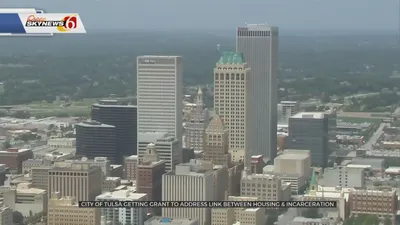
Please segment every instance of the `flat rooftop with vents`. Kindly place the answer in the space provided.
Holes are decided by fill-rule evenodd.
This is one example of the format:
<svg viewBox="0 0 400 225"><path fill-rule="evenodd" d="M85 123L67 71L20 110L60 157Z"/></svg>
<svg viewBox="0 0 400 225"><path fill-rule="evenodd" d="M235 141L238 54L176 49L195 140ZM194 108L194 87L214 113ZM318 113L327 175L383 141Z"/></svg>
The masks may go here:
<svg viewBox="0 0 400 225"><path fill-rule="evenodd" d="M199 225L199 223L198 219L194 218L193 219L187 218L172 218L155 216L147 220L144 224L147 225Z"/></svg>
<svg viewBox="0 0 400 225"><path fill-rule="evenodd" d="M292 116L291 118L302 118L307 119L305 118L312 119L323 119L325 117L325 113L321 112L302 112L298 113Z"/></svg>

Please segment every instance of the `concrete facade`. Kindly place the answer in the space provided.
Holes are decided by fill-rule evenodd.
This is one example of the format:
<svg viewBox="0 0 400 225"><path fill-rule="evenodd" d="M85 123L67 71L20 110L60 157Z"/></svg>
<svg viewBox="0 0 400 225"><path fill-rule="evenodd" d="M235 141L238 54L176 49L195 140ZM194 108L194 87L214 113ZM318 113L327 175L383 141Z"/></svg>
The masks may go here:
<svg viewBox="0 0 400 225"><path fill-rule="evenodd" d="M246 143L249 145L245 147L250 152L248 157L255 155L263 155L265 163L275 158L277 153L277 128L278 80L278 28L265 24L247 24L237 28L236 43L236 51L243 53L244 59L248 64L251 69L251 74L249 82L250 85L248 95L249 95L247 104L250 110L248 117L248 122L251 130L247 131Z"/></svg>
<svg viewBox="0 0 400 225"><path fill-rule="evenodd" d="M183 95L182 66L182 57L178 56L139 56L137 59L137 95L138 117L138 133L149 132L167 132L173 135L179 140L182 146L182 124L183 120L182 115L183 106L182 99Z"/></svg>
<svg viewBox="0 0 400 225"><path fill-rule="evenodd" d="M61 224L78 225L100 225L100 208L79 208L78 203L75 198L67 197L62 198L59 193L54 193L51 197L49 201L49 208L47 214L47 225L57 225Z"/></svg>

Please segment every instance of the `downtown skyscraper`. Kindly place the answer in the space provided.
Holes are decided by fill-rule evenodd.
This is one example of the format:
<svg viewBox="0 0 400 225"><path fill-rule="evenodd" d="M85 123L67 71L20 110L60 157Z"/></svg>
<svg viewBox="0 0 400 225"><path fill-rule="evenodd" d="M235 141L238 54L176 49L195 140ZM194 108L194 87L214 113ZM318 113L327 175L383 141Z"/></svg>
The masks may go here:
<svg viewBox="0 0 400 225"><path fill-rule="evenodd" d="M248 64L251 70L250 85L247 101L250 108L247 133L246 138L246 162L253 155L263 155L265 161L275 159L277 152L277 112L278 90L277 84L278 66L278 28L265 24L247 24L244 26L238 27L236 35L236 51L244 54L244 59Z"/></svg>
<svg viewBox="0 0 400 225"><path fill-rule="evenodd" d="M138 118L138 134L152 132L167 132L175 136L175 138L181 141L182 139L182 94L183 90L182 77L182 58L179 56L139 56L137 59L137 96Z"/></svg>

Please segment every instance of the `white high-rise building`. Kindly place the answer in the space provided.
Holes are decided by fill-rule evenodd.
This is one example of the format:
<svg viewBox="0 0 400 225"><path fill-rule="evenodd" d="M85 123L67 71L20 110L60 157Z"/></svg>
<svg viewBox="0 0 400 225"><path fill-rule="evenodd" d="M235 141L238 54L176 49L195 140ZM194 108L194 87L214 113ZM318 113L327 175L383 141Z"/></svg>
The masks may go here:
<svg viewBox="0 0 400 225"><path fill-rule="evenodd" d="M244 161L248 152L246 147L248 135L254 135L253 133L249 133L247 119L249 109L247 104L248 94L250 91L249 82L250 68L248 68L247 63L244 61L243 54L234 52L225 52L216 64L216 68L214 70L214 108L216 112L220 117L225 125L228 129L229 141L229 151L233 161Z"/></svg>
<svg viewBox="0 0 400 225"><path fill-rule="evenodd" d="M146 208L101 208L101 215L104 216L106 221L110 221L110 225L117 225L121 224L128 225L137 225L144 224L145 220L146 220L147 210ZM141 193L135 193L131 190L118 190L120 191L108 192L104 193L96 197L96 201L144 201L148 200L147 198L147 194Z"/></svg>
<svg viewBox="0 0 400 225"><path fill-rule="evenodd" d="M272 160L276 157L277 151L277 112L278 90L277 86L278 64L278 28L270 26L266 24L247 24L237 29L237 40L236 51L242 53L251 71L248 105L251 110L249 117L249 126L248 135L246 138L247 148L251 153L247 155L248 160L253 155L263 155L264 160Z"/></svg>
<svg viewBox="0 0 400 225"><path fill-rule="evenodd" d="M203 169L202 165L191 163L177 164L175 171L171 171L163 175L162 180L162 201L214 201L214 175L212 170ZM199 225L206 225L211 223L211 208L179 208L162 208L162 217L185 218L199 218Z"/></svg>
<svg viewBox="0 0 400 225"><path fill-rule="evenodd" d="M178 140L182 140L182 111L183 107L182 98L183 87L182 80L182 58L179 56L139 56L137 59L137 93L138 121L138 133L147 132L167 132L173 134Z"/></svg>
<svg viewBox="0 0 400 225"><path fill-rule="evenodd" d="M299 105L297 101L281 101L278 105L278 110L279 110L281 114L280 117L280 121L277 121L281 124L285 124L287 125L291 116L293 116L299 112Z"/></svg>

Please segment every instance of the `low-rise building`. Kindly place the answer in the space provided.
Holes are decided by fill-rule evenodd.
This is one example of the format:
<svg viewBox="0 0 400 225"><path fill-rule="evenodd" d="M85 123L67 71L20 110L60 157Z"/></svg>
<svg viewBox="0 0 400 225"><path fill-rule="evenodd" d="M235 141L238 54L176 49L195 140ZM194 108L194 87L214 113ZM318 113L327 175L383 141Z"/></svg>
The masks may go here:
<svg viewBox="0 0 400 225"><path fill-rule="evenodd" d="M146 221L145 221L144 225L199 225L199 220L195 218L186 219L184 218L175 218L163 217L156 216L152 217Z"/></svg>
<svg viewBox="0 0 400 225"><path fill-rule="evenodd" d="M146 219L147 209L143 208L101 208L101 215L105 217L107 221L117 221L122 224L127 225L139 225L144 223ZM104 193L96 197L96 201L147 201L147 195L140 193L135 193L129 190L122 190L118 191Z"/></svg>
<svg viewBox="0 0 400 225"><path fill-rule="evenodd" d="M349 199L349 207L351 215L358 215L362 214L375 215L379 217L383 222L386 217L391 218L392 224L396 224L396 218L398 207L398 196L395 189L379 190L369 190L355 189L350 192Z"/></svg>
<svg viewBox="0 0 400 225"><path fill-rule="evenodd" d="M22 173L22 163L27 160L33 158L33 153L31 149L26 149L10 148L4 151L0 151L0 164L5 164L10 170L10 172L17 173Z"/></svg>
<svg viewBox="0 0 400 225"><path fill-rule="evenodd" d="M64 148L71 148L76 147L76 139L74 138L52 138L47 140L47 144L49 147Z"/></svg>
<svg viewBox="0 0 400 225"><path fill-rule="evenodd" d="M137 170L138 160L138 156L136 155L131 155L133 156L126 157L124 161L124 178L128 180L136 180Z"/></svg>
<svg viewBox="0 0 400 225"><path fill-rule="evenodd" d="M239 219L240 225L264 225L265 223L265 209L261 208L248 208L248 209L241 210Z"/></svg>
<svg viewBox="0 0 400 225"><path fill-rule="evenodd" d="M113 190L121 185L121 178L119 177L106 177L104 181L103 182L102 188L102 192L108 192L113 191Z"/></svg>
<svg viewBox="0 0 400 225"><path fill-rule="evenodd" d="M26 184L20 184L16 187L5 187L7 186L0 187L0 196L3 200L4 204L11 208L13 211L17 211L21 212L24 216L28 216L47 211L47 200L48 196L46 190L39 189L35 188L32 188L30 184L24 183Z"/></svg>
<svg viewBox="0 0 400 225"><path fill-rule="evenodd" d="M323 178L323 184L324 186L333 187L339 186L349 188L365 188L365 172L363 167L357 167L349 165L345 166L337 166L335 163L334 167L330 168L326 168L324 169Z"/></svg>
<svg viewBox="0 0 400 225"><path fill-rule="evenodd" d="M300 217L296 217L291 221L290 221L288 225L337 225L341 223L336 219L334 218L310 218Z"/></svg>
<svg viewBox="0 0 400 225"><path fill-rule="evenodd" d="M49 201L49 207L47 215L47 225L58 225L62 224L77 225L100 225L100 221L101 217L99 208L79 208L78 203L75 198L67 197L61 198L60 193L53 193Z"/></svg>
<svg viewBox="0 0 400 225"><path fill-rule="evenodd" d="M22 163L22 173L24 174L28 174L29 172L30 176L33 168L44 167L48 167L52 165L52 163L50 160L42 159L28 159Z"/></svg>
<svg viewBox="0 0 400 225"><path fill-rule="evenodd" d="M35 188L42 189L47 191L48 189L48 187L49 171L54 167L50 166L41 166L43 167L32 168L31 171L32 183L32 187Z"/></svg>
<svg viewBox="0 0 400 225"><path fill-rule="evenodd" d="M283 186L281 179L277 176L272 174L250 174L249 171L244 170L242 174L241 183L241 196L246 196L250 197L252 196L257 197L261 200L266 201L279 201L283 200L282 186Z"/></svg>
<svg viewBox="0 0 400 225"><path fill-rule="evenodd" d="M230 225L234 224L235 220L235 209L233 208L213 208L211 212L211 224L214 225Z"/></svg>

